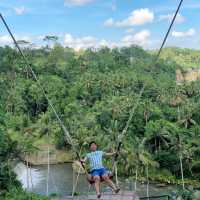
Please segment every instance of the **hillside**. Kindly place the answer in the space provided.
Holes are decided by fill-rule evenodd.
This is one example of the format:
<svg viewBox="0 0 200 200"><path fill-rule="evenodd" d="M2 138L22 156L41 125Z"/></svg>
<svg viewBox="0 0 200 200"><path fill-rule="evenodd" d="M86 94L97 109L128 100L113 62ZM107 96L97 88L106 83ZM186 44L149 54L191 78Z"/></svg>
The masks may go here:
<svg viewBox="0 0 200 200"><path fill-rule="evenodd" d="M186 49L174 47L172 48L165 48L162 53L161 58L162 58L169 61L170 60L175 62L184 69L193 68L200 68L200 50L188 49Z"/></svg>
<svg viewBox="0 0 200 200"><path fill-rule="evenodd" d="M23 49L30 63L63 122L71 135L78 151L81 151L81 157L88 151L88 145L90 141L95 139L101 149L108 151L114 151L118 142L118 137L124 128L129 117L130 112L138 100L142 86L145 85L145 89L140 100L124 140L121 154L119 158L119 175L135 179L136 169L140 180L145 181L147 166L151 181L155 181L181 184L181 167L180 160L182 161L185 180L186 185L191 184L195 187L199 187L200 167L200 140L199 136L200 126L200 81L185 85L177 85L175 72L180 59L184 57L181 52L175 58L178 63L161 60L155 65L150 65L154 57L142 48L134 46L128 48L114 49L105 48L94 50L89 49L78 54L72 49L63 47L58 44L52 49L43 48L39 49ZM0 53L0 153L0 165L7 166L0 171L0 186L5 185L4 190L10 189L10 184L17 185L14 174L9 180L5 178L10 166L7 161L15 159L21 155L28 155L38 152L41 145L53 146L58 149L70 152L71 146L65 138L62 129L58 124L50 106L16 50L9 47L0 47ZM162 57L173 59L175 53L189 50L166 49ZM195 56L198 52L191 50L194 54L193 65L198 62L199 57ZM111 162L106 160L106 166L111 167ZM188 57L192 58L192 53L188 53ZM185 59L182 63L187 64Z"/></svg>

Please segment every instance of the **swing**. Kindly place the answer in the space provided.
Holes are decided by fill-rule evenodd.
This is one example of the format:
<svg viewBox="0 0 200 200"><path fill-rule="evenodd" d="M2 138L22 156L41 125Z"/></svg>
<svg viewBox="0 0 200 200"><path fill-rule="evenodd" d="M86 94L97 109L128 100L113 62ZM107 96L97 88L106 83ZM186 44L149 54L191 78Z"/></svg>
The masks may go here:
<svg viewBox="0 0 200 200"><path fill-rule="evenodd" d="M76 147L70 135L63 122L56 111L53 105L45 91L44 87L42 86L40 82L27 59L21 50L16 40L8 26L1 13L0 12L0 17L7 30L11 37L21 56L25 62L27 68L31 73L34 79L37 83L52 110L55 115L58 122L63 130L65 137L68 142L72 146L72 150L76 153L79 160L81 161L80 156L76 149ZM125 136L130 124L133 117L135 111L139 104L139 102L143 94L146 87L145 83L140 91L139 97L135 105L130 113L128 120L125 127L122 132L120 141L118 147L119 150L120 148L121 142L123 137ZM155 64L160 56L162 50L165 44L171 29L174 23L183 1L184 0L181 0L174 16L171 23L166 35L160 48L157 54L157 55L153 61L152 65ZM87 176L87 179L90 184L90 185L94 183L90 174L88 174L86 169L82 162L81 163L81 164L85 171ZM117 182L117 164L116 166L118 154L116 154L114 161L115 172L116 180ZM113 177L113 173L109 173L109 178L112 179ZM105 181L101 177L101 182ZM183 189L184 187L184 181L183 183ZM182 180L183 178L183 173L182 175ZM181 162L181 157L180 160ZM149 200L149 195L148 198Z"/></svg>

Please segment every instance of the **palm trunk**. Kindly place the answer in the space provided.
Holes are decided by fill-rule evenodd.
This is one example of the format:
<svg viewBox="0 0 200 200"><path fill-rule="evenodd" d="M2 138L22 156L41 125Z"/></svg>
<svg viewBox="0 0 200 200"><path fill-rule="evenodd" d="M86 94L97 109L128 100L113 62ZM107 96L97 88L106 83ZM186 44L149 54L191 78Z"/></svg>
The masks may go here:
<svg viewBox="0 0 200 200"><path fill-rule="evenodd" d="M148 200L149 200L149 173L148 164L146 168L147 182L147 189L146 187L147 196Z"/></svg>
<svg viewBox="0 0 200 200"><path fill-rule="evenodd" d="M114 168L115 166L115 177L116 185L118 188L119 184L118 175L117 162L115 162L114 166L115 164Z"/></svg>
<svg viewBox="0 0 200 200"><path fill-rule="evenodd" d="M157 141L155 137L155 152L157 155Z"/></svg>
<svg viewBox="0 0 200 200"><path fill-rule="evenodd" d="M184 177L183 166L182 159L182 155L180 155L179 159L180 161L181 173L182 181L182 185L184 191L185 188Z"/></svg>
<svg viewBox="0 0 200 200"><path fill-rule="evenodd" d="M79 178L81 170L81 168L80 166L78 172L75 183L74 182L74 178L75 174L74 173L74 169L73 172L73 186L72 197L74 197L78 183Z"/></svg>
<svg viewBox="0 0 200 200"><path fill-rule="evenodd" d="M178 105L178 120L179 122L181 118L180 117L180 107Z"/></svg>
<svg viewBox="0 0 200 200"><path fill-rule="evenodd" d="M135 183L135 193L137 190L137 185L138 173L138 166L136 166L136 170Z"/></svg>
<svg viewBox="0 0 200 200"><path fill-rule="evenodd" d="M159 142L159 147L158 150L159 148L159 152L161 148L160 139Z"/></svg>
<svg viewBox="0 0 200 200"><path fill-rule="evenodd" d="M185 188L184 176L183 167L182 159L182 155L180 152L179 158L181 170L182 183L183 191ZM180 120L180 109L178 106L178 120ZM187 121L186 119L185 127L187 128ZM179 143L181 144L181 140ZM180 141L180 138L179 139Z"/></svg>

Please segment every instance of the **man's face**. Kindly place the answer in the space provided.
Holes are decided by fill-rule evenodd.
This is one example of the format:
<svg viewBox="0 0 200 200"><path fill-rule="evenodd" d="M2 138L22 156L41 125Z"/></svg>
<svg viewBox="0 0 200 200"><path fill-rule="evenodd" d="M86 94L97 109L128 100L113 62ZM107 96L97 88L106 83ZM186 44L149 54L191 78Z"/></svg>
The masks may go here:
<svg viewBox="0 0 200 200"><path fill-rule="evenodd" d="M96 151L97 149L97 145L94 143L92 143L90 147L91 152L92 151Z"/></svg>

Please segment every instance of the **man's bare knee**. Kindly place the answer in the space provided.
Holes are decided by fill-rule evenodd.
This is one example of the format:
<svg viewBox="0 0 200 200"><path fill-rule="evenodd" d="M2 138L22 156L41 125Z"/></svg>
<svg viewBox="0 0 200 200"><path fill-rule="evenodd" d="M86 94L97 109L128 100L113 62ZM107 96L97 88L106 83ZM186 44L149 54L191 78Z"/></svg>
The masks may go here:
<svg viewBox="0 0 200 200"><path fill-rule="evenodd" d="M100 181L100 177L98 176L94 176L93 179L95 182L99 182Z"/></svg>
<svg viewBox="0 0 200 200"><path fill-rule="evenodd" d="M102 175L102 179L105 181L108 181L109 179L108 175L104 175L103 177Z"/></svg>

